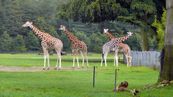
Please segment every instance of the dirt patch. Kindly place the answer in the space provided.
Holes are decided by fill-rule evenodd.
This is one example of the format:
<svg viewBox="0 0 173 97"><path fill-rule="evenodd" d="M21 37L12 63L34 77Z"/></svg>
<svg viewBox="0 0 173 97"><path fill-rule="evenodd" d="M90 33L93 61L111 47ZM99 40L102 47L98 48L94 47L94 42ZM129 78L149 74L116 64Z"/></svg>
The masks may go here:
<svg viewBox="0 0 173 97"><path fill-rule="evenodd" d="M74 70L77 71L75 70L80 71L88 70L88 68L77 68L67 67L63 67L59 70L57 70L53 67L52 67L48 70L43 70L43 67L26 67L12 66L0 66L0 71L9 72L33 72L46 71L50 71L54 70L58 71L62 71L66 70L67 71L72 71Z"/></svg>

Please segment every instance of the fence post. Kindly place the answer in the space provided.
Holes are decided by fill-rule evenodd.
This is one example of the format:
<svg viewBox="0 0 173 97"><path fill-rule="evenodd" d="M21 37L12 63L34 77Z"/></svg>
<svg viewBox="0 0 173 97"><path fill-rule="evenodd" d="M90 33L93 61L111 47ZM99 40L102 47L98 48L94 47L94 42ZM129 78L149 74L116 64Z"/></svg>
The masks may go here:
<svg viewBox="0 0 173 97"><path fill-rule="evenodd" d="M93 89L95 86L95 65L93 68Z"/></svg>
<svg viewBox="0 0 173 97"><path fill-rule="evenodd" d="M115 78L114 81L114 90L116 96L116 89L117 85L116 87L117 79L117 74L118 68L115 68L115 70L114 75L115 73L114 78Z"/></svg>

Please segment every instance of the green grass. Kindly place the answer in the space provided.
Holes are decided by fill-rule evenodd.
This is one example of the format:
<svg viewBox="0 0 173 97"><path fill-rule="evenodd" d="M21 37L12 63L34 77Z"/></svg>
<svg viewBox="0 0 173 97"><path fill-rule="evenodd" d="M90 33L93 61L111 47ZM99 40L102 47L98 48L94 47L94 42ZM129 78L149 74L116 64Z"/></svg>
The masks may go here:
<svg viewBox="0 0 173 97"><path fill-rule="evenodd" d="M0 54L0 65L3 66L20 66L24 67L37 66L43 66L43 55L24 53L25 54ZM92 53L88 55L89 57L90 64L91 64L100 63L101 55L102 54L92 54ZM67 66L72 66L72 57L69 53L68 55L62 56L62 65L66 67ZM55 66L57 58L55 54L53 55L51 55L50 58L50 62L51 66ZM112 57L113 59L112 55L109 55L108 57L108 61L109 61L113 62ZM95 64L97 65L99 64Z"/></svg>
<svg viewBox="0 0 173 97"><path fill-rule="evenodd" d="M90 63L90 67L87 69L85 68L81 70L62 70L58 71L54 70L34 72L0 72L0 97L115 97L115 94L113 91L114 87L114 69L112 61L108 63L108 67L100 67L100 62L94 61ZM136 88L141 90L140 95L142 97L171 97L173 92L173 86L168 86L164 88L155 88L143 89L147 85L152 85L156 83L158 78L159 72L146 67L135 67L127 68L124 64L120 64L120 70L118 71L117 82L118 83L125 80L129 82L129 89L133 89ZM4 66L23 66L27 67L34 66L42 66L42 55L30 54L0 54L0 64ZM63 56L62 66L71 67L72 61L72 56ZM92 69L95 64L96 66L96 85L94 89L92 86ZM131 93L125 92L117 92L116 97L132 97ZM90 54L89 60L100 60L100 55L98 54ZM56 63L56 58L54 54L51 58L51 67ZM111 59L111 55L109 58Z"/></svg>

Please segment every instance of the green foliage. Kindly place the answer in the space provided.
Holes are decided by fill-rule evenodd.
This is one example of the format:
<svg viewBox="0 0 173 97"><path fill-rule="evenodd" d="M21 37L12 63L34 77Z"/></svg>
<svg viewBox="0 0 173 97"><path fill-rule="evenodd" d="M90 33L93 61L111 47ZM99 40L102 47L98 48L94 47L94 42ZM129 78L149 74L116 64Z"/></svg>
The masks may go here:
<svg viewBox="0 0 173 97"><path fill-rule="evenodd" d="M146 14L154 14L152 13L156 11L155 6L155 2L154 4L153 0L132 0L131 6L134 11L135 11L140 13L136 13L142 16Z"/></svg>
<svg viewBox="0 0 173 97"><path fill-rule="evenodd" d="M106 44L106 37L103 35L99 33L92 33L90 37L91 46L90 44L89 49L89 50L93 52L102 52L102 46L105 42ZM98 36L99 36L99 37L98 38Z"/></svg>
<svg viewBox="0 0 173 97"><path fill-rule="evenodd" d="M133 36L128 39L129 40L124 42L127 43L130 47L131 49L135 51L142 50L141 46L140 42L141 44L141 36L137 33L136 32Z"/></svg>
<svg viewBox="0 0 173 97"><path fill-rule="evenodd" d="M42 30L56 37L60 37L59 36L56 31L56 17L57 7L62 4L63 4L68 0L50 0L52 1L46 0L24 0L26 1L20 0L0 0L0 26L1 24L0 31L0 38L3 33L1 32L7 32L10 36L11 38L15 39L17 35L22 35L26 41L23 43L27 45L25 49L25 47L21 47L17 48L11 45L7 48L7 52L9 47L9 49L12 47L11 51L16 51L23 49L24 52L27 47L27 50L38 50L38 44L37 40L33 39L32 34L31 36L28 32L32 30L29 29L28 31L26 28L21 28L22 24L28 20L31 21ZM34 40L29 43L29 40L30 42L29 38L30 38ZM2 48L0 48L1 52L5 50ZM35 40L36 43L34 43ZM32 46L29 46L30 45Z"/></svg>
<svg viewBox="0 0 173 97"><path fill-rule="evenodd" d="M4 32L0 37L0 52L9 52L11 50L12 40L12 39L7 32Z"/></svg>
<svg viewBox="0 0 173 97"><path fill-rule="evenodd" d="M156 47L151 43L158 43L152 40L154 34L152 30L151 24L154 20L154 16L156 13L156 6L158 9L158 6L154 4L159 4L157 0L0 0L0 38L3 32L7 32L12 39L15 39L17 35L22 35L24 39L25 49L26 47L27 51L39 50L40 48L38 41L35 36L30 34L31 29L23 28L22 29L21 25L28 20L33 22L39 29L48 33L62 40L64 44L63 50L70 52L70 44L68 40L64 34L57 30L60 24L63 24L69 28L71 32L73 32L79 39L84 41L88 46L89 51L96 52L101 51L101 46L106 42L105 37L107 36L100 34L103 32L103 28L109 28L112 33L117 36L121 36L125 35L127 31L131 31L139 34L141 39L143 39L143 33L146 33L147 39L144 39L150 41L144 44L148 44L151 48ZM136 49L141 50L139 49L145 45L138 42L140 41L134 42L131 41L136 41L136 35L135 38L131 40L128 40L129 45L136 50ZM11 49L15 46L8 46L8 51L14 51L17 49ZM94 41L101 42L96 46L91 43ZM91 39L91 35L95 35L99 39ZM0 48L1 52L5 49Z"/></svg>
<svg viewBox="0 0 173 97"><path fill-rule="evenodd" d="M62 41L64 45L63 46L63 50L66 51L71 52L71 48L70 45L71 47L70 42L69 40L65 34L61 34L60 38L61 36L60 40L61 38Z"/></svg>
<svg viewBox="0 0 173 97"><path fill-rule="evenodd" d="M154 1L152 0L90 0L92 1L84 0L71 0L71 1L64 5L63 4L62 10L60 10L59 18L64 19L71 19L75 21L87 22L91 23L101 23L107 21L117 21L130 23L139 27L140 27L140 31L137 32L141 32L142 43L141 46L143 50L149 50L150 45L152 45L148 40L155 34L151 26L151 25L154 20L154 16L156 13L156 6ZM119 31L119 27L116 27L115 25L115 29ZM127 31L126 28L121 32ZM109 26L109 24L105 25L107 26ZM102 26L103 28L104 26L104 25ZM151 33L153 34L148 34Z"/></svg>
<svg viewBox="0 0 173 97"><path fill-rule="evenodd" d="M18 35L13 39L12 46L13 51L19 52L23 52L26 51L25 42L23 38L23 36L19 35Z"/></svg>
<svg viewBox="0 0 173 97"><path fill-rule="evenodd" d="M120 4L116 3L115 4L116 0L94 0L90 1L86 0L71 0L71 1L67 3L69 4L63 5L62 9L58 14L60 18L65 19L73 19L75 21L79 21L79 20L83 22L101 22L107 20L114 20L119 14L122 15L127 15L128 13L127 9L123 8L121 8Z"/></svg>
<svg viewBox="0 0 173 97"><path fill-rule="evenodd" d="M29 32L27 36L26 38L25 36L25 41L26 47L28 50L35 51L39 50L41 46L40 45L38 38L32 33L34 32Z"/></svg>
<svg viewBox="0 0 173 97"><path fill-rule="evenodd" d="M161 20L162 21L157 20L157 17L155 17L155 20L152 25L153 26L157 29L157 33L158 45L158 49L161 50L163 48L164 44L164 35L165 31L166 19L166 11L165 9L162 15Z"/></svg>

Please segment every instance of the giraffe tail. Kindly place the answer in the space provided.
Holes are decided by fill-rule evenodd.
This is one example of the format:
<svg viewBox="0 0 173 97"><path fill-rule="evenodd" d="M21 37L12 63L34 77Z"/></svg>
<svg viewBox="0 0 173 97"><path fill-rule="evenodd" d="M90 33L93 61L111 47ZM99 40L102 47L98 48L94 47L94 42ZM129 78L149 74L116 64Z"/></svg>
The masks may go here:
<svg viewBox="0 0 173 97"><path fill-rule="evenodd" d="M66 55L66 52L62 51L61 50L61 55Z"/></svg>
<svg viewBox="0 0 173 97"><path fill-rule="evenodd" d="M102 60L104 64L104 53L102 53Z"/></svg>

